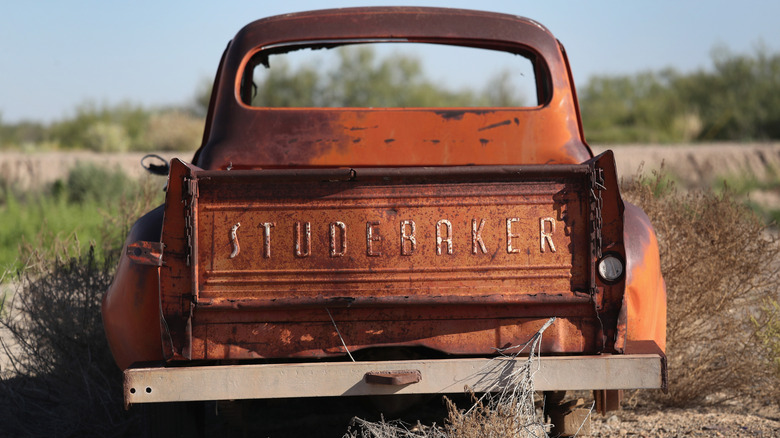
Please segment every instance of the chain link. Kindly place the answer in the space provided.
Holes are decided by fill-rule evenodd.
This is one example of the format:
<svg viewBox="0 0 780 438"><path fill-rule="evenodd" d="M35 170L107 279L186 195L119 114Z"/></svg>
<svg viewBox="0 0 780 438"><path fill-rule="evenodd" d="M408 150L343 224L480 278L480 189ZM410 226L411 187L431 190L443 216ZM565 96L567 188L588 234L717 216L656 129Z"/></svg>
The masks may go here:
<svg viewBox="0 0 780 438"><path fill-rule="evenodd" d="M604 185L604 174L603 169L594 166L590 175L591 183L591 216L592 220L591 227L591 240L593 243L593 255L599 260L602 256L602 227L603 223L602 214L603 201L602 196L602 191L606 189Z"/></svg>
<svg viewBox="0 0 780 438"><path fill-rule="evenodd" d="M185 232L187 244L186 267L191 265L193 231L193 222L192 218L194 201L197 197L197 187L195 182L190 178L183 178L185 196L182 202L184 205Z"/></svg>

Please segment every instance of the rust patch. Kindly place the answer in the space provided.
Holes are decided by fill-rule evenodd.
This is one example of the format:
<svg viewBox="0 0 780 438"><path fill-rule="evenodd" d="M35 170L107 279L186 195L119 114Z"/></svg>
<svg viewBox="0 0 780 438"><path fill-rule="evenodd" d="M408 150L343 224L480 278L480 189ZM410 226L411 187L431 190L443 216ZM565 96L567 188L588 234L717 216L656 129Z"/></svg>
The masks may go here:
<svg viewBox="0 0 780 438"><path fill-rule="evenodd" d="M513 122L510 120L506 120L501 122L492 124L488 126L478 129L478 131L483 131L492 129L503 126L509 125ZM519 123L518 119L516 117L515 120L515 124Z"/></svg>

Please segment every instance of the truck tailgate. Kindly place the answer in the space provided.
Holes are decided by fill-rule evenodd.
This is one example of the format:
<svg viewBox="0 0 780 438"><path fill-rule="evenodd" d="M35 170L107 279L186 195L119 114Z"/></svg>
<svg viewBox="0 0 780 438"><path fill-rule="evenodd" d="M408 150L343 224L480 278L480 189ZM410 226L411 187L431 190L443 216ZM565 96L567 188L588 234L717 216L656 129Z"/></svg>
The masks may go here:
<svg viewBox="0 0 780 438"><path fill-rule="evenodd" d="M422 346L457 354L488 354L496 349L521 342L549 316L558 316L557 334L543 347L552 352L594 352L603 346L598 337L602 329L594 308L594 251L592 235L592 163L579 165L481 166L420 168L286 169L207 171L175 161L171 171L163 231L164 265L161 269L161 295L169 358L210 359L288 357L318 357L344 354L347 350L381 346Z"/></svg>

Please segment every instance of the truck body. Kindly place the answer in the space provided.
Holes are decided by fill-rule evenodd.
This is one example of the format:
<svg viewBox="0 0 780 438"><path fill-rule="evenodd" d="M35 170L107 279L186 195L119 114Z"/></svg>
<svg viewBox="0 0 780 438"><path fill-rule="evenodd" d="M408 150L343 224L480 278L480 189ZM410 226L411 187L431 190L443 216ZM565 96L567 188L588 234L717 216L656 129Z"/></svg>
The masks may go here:
<svg viewBox="0 0 780 438"><path fill-rule="evenodd" d="M584 138L574 86L564 48L542 25L522 17L463 10L403 7L325 10L270 17L246 25L227 46L215 79L202 145L190 163L175 159L170 165L165 204L142 217L130 231L114 282L104 298L103 313L107 337L118 365L125 371L127 403L195 400L461 391L453 387L506 348L525 344L551 318L538 352L550 367L540 388L609 390L664 386L666 300L654 231L642 210L622 200L612 152L594 157ZM536 80L536 100L531 106L519 108L276 108L253 105L251 69L267 64L270 55L306 48L329 48L380 41L465 46L523 56L532 62Z"/></svg>

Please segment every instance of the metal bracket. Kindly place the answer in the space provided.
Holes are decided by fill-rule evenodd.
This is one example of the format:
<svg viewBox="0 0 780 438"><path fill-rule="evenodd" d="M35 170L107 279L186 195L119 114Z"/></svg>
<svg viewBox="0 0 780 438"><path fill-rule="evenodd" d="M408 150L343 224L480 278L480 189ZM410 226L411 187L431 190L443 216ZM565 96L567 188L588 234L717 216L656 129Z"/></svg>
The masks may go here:
<svg viewBox="0 0 780 438"><path fill-rule="evenodd" d="M163 265L162 255L164 244L161 242L137 241L127 246L126 254L130 260L134 263L143 265L158 266L158 267Z"/></svg>
<svg viewBox="0 0 780 438"><path fill-rule="evenodd" d="M365 374L364 378L365 382L371 384L394 385L396 386L417 383L422 380L422 373L418 370L392 370L388 371L372 371Z"/></svg>

